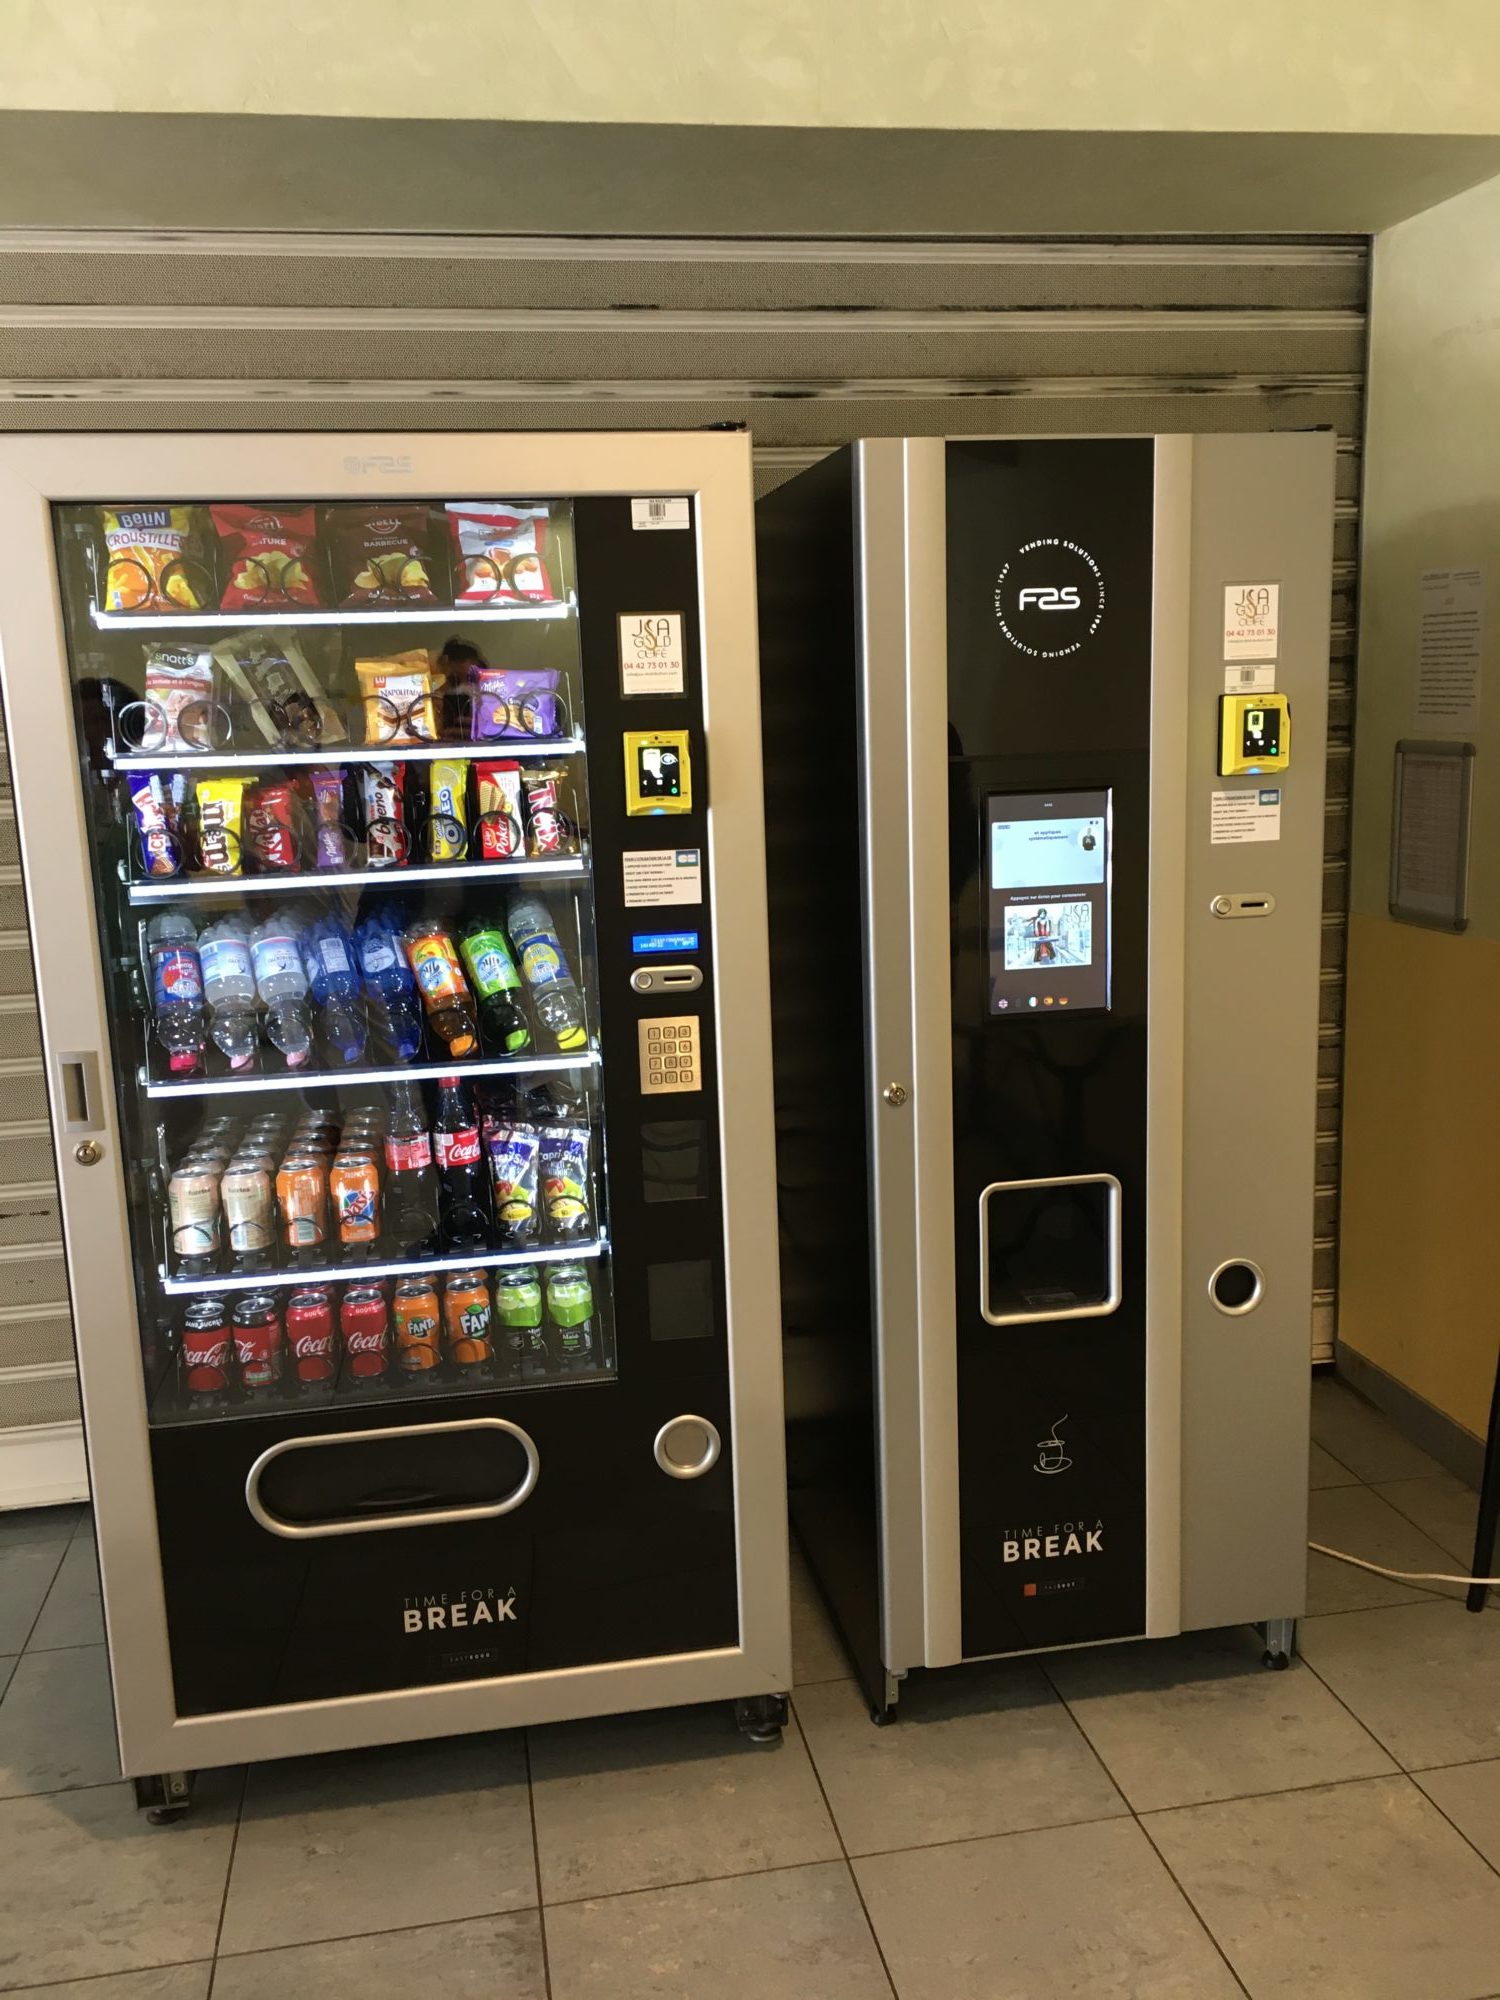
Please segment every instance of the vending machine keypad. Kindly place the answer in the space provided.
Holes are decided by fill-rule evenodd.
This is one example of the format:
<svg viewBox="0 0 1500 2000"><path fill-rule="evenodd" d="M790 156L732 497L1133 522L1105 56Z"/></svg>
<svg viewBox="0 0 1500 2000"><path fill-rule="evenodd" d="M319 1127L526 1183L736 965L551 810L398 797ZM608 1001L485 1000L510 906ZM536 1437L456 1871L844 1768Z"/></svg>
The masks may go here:
<svg viewBox="0 0 1500 2000"><path fill-rule="evenodd" d="M641 1088L643 1093L654 1096L700 1090L702 1086L699 1053L699 1016L644 1019L638 1023Z"/></svg>

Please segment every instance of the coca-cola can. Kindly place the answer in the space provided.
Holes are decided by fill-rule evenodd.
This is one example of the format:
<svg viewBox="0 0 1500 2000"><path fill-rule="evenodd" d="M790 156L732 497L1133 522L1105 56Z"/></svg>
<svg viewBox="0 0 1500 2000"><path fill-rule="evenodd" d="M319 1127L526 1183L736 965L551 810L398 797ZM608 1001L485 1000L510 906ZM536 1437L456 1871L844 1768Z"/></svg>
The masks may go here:
<svg viewBox="0 0 1500 2000"><path fill-rule="evenodd" d="M242 1296L233 1313L233 1339L239 1384L248 1396L262 1397L273 1394L281 1383L284 1367L284 1349L281 1319L275 1296L267 1292L251 1292Z"/></svg>
<svg viewBox="0 0 1500 2000"><path fill-rule="evenodd" d="M186 1311L181 1344L181 1356L185 1386L190 1396L204 1401L217 1400L227 1392L230 1380L231 1329L225 1299L210 1295L194 1301Z"/></svg>
<svg viewBox="0 0 1500 2000"><path fill-rule="evenodd" d="M384 1379L388 1371L390 1351L390 1327L388 1306L383 1289L377 1285L354 1285L345 1290L340 1305L340 1331L349 1374L358 1384L367 1385Z"/></svg>
<svg viewBox="0 0 1500 2000"><path fill-rule="evenodd" d="M286 1337L296 1380L304 1390L333 1382L337 1367L331 1290L326 1287L310 1287L293 1293L287 1302L285 1318Z"/></svg>

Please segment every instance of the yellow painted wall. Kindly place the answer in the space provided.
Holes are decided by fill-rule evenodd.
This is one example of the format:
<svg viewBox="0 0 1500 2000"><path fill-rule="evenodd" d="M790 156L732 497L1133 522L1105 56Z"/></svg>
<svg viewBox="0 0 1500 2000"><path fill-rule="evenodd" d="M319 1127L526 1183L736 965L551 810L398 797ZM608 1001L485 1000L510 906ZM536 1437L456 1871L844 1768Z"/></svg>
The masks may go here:
<svg viewBox="0 0 1500 2000"><path fill-rule="evenodd" d="M1340 1339L1477 1434L1484 1432L1500 1337L1492 1264L1500 1219L1500 181L1492 181L1380 235L1375 246L1357 709L1340 1286ZM1469 931L1453 937L1394 922L1387 915L1392 757L1397 739L1422 734L1414 714L1419 578L1424 568L1479 565L1487 582Z"/></svg>
<svg viewBox="0 0 1500 2000"><path fill-rule="evenodd" d="M644 0L360 0L357 6L306 0L0 0L0 107L43 110L252 112L308 115L966 129L1492 133L1500 130L1500 8L1486 0L1234 0L904 0Z"/></svg>

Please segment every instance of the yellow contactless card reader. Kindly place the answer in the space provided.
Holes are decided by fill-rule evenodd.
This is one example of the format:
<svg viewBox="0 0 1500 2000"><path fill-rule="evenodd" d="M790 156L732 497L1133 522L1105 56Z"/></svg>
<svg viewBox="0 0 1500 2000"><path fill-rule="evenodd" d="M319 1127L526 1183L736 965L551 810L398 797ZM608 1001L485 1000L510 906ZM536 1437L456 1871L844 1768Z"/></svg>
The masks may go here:
<svg viewBox="0 0 1500 2000"><path fill-rule="evenodd" d="M688 731L682 730L664 731L626 731L624 737L627 816L646 816L688 813L693 809Z"/></svg>
<svg viewBox="0 0 1500 2000"><path fill-rule="evenodd" d="M1287 770L1290 760L1290 709L1286 697L1275 692L1250 695L1225 695L1220 698L1220 741L1218 771L1220 775L1262 774Z"/></svg>

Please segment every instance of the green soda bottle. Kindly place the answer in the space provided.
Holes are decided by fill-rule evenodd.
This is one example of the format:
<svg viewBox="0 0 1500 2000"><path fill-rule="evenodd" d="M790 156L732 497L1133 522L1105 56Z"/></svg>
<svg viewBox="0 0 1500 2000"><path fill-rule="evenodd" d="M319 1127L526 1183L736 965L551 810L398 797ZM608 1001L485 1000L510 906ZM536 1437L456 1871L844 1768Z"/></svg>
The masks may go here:
<svg viewBox="0 0 1500 2000"><path fill-rule="evenodd" d="M562 1371L586 1370L595 1365L593 1317L594 1304L590 1277L583 1264L561 1263L550 1267L547 1280L547 1307L551 1325L549 1344L557 1366Z"/></svg>
<svg viewBox="0 0 1500 2000"><path fill-rule="evenodd" d="M542 1323L542 1290L537 1268L529 1264L501 1269L497 1275L494 1299L495 1318L501 1331L500 1346L503 1375L512 1378L546 1373L546 1354Z"/></svg>
<svg viewBox="0 0 1500 2000"><path fill-rule="evenodd" d="M521 999L521 980L511 949L499 924L476 914L464 923L459 949L477 998L483 1043L494 1053L520 1055L531 1047L531 1030Z"/></svg>

